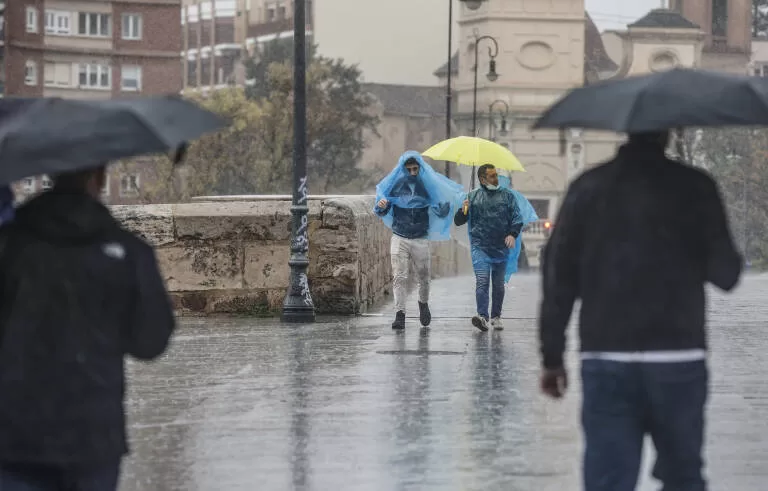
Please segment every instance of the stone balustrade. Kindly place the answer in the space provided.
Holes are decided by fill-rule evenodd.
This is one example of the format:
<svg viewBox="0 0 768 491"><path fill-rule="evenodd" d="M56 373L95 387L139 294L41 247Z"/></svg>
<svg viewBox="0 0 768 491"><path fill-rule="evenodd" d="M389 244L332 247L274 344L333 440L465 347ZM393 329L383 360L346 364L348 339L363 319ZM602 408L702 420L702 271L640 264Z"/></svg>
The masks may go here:
<svg viewBox="0 0 768 491"><path fill-rule="evenodd" d="M129 205L112 207L113 214L128 228L139 234L154 246L167 285L179 313L269 315L279 310L287 289L289 274L288 260L291 228L290 199L286 196L201 198L193 202L170 205ZM310 267L308 273L311 293L318 313L362 314L389 294L391 279L389 248L391 233L372 211L374 196L317 196L309 199L309 248ZM433 276L448 276L471 271L468 251L455 241L435 244L433 248Z"/></svg>

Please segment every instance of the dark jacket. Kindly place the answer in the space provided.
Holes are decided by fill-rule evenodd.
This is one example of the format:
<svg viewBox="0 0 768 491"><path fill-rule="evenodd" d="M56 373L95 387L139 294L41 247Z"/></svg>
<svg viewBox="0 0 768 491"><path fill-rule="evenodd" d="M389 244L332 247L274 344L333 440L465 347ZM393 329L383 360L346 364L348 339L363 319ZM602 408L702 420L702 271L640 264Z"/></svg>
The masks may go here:
<svg viewBox="0 0 768 491"><path fill-rule="evenodd" d="M394 234L409 239L427 238L429 230L429 214L432 207L412 208L405 208L393 205L390 201L384 209L376 207L376 213L380 216L385 216L392 208L392 229ZM414 185L413 192L405 179L403 179L394 186L391 193L391 197L401 197L413 195L428 199L429 195L421 182L417 180ZM450 203L442 203L435 207L435 212L439 218L445 217L450 211Z"/></svg>
<svg viewBox="0 0 768 491"><path fill-rule="evenodd" d="M148 360L163 354L175 325L172 309L151 247L131 233L121 228L102 204L84 194L70 194L54 190L36 197L18 209L14 222L0 230L0 446L0 462L74 464L117 461L127 450L123 400L125 387L124 354Z"/></svg>
<svg viewBox="0 0 768 491"><path fill-rule="evenodd" d="M523 225L519 206L513 194L504 188L492 191L482 187L470 192L467 199L470 203L468 216L464 214L463 207L458 210L454 216L454 223L457 227L467 223L471 217L469 234L471 245L484 251L489 257L499 259L507 256L510 252L505 243L505 238L511 235L516 238L520 235Z"/></svg>
<svg viewBox="0 0 768 491"><path fill-rule="evenodd" d="M545 252L543 266L543 295L540 314L540 339L544 366L550 368L562 366L566 328L576 299L581 299L580 326L581 351L609 352L706 349L704 283L709 282L724 290L735 288L741 272L742 259L734 247L718 188L712 178L703 171L666 159L660 151L631 144L622 147L614 160L584 173L572 183L565 197Z"/></svg>

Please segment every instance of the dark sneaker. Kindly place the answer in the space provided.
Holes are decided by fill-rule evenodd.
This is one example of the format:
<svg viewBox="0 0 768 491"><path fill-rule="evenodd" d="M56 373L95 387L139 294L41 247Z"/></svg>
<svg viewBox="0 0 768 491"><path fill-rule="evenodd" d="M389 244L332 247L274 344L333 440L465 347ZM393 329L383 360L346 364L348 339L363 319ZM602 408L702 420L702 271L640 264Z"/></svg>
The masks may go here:
<svg viewBox="0 0 768 491"><path fill-rule="evenodd" d="M405 312L403 311L398 311L396 314L395 320L392 324L392 329L398 330L402 330L405 329Z"/></svg>
<svg viewBox="0 0 768 491"><path fill-rule="evenodd" d="M424 303L418 302L420 313L420 321L422 326L426 327L430 325L431 321L431 313L428 304Z"/></svg>
<svg viewBox="0 0 768 491"><path fill-rule="evenodd" d="M484 317L477 315L479 316L474 316L472 319L472 323L474 327L475 327L481 331L486 332L489 330L488 319Z"/></svg>

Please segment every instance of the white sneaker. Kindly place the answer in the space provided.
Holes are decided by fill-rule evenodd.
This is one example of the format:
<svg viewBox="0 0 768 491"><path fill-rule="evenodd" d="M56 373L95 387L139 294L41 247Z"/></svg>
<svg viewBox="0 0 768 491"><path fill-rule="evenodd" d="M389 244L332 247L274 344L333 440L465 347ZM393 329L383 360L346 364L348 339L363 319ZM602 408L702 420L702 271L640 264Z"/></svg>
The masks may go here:
<svg viewBox="0 0 768 491"><path fill-rule="evenodd" d="M502 321L500 317L496 317L491 320L491 326L494 330L499 331L503 330L504 329Z"/></svg>

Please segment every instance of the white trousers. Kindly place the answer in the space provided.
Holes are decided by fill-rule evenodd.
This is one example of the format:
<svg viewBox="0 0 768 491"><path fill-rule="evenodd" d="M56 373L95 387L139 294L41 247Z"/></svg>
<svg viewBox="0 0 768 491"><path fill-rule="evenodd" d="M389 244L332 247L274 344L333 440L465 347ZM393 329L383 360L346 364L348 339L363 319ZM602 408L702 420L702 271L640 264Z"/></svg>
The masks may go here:
<svg viewBox="0 0 768 491"><path fill-rule="evenodd" d="M391 241L391 247L390 251L393 276L393 292L396 312L401 311L405 312L409 270L412 264L418 283L419 302L428 303L429 295L431 268L431 253L429 239L407 239L393 234Z"/></svg>

